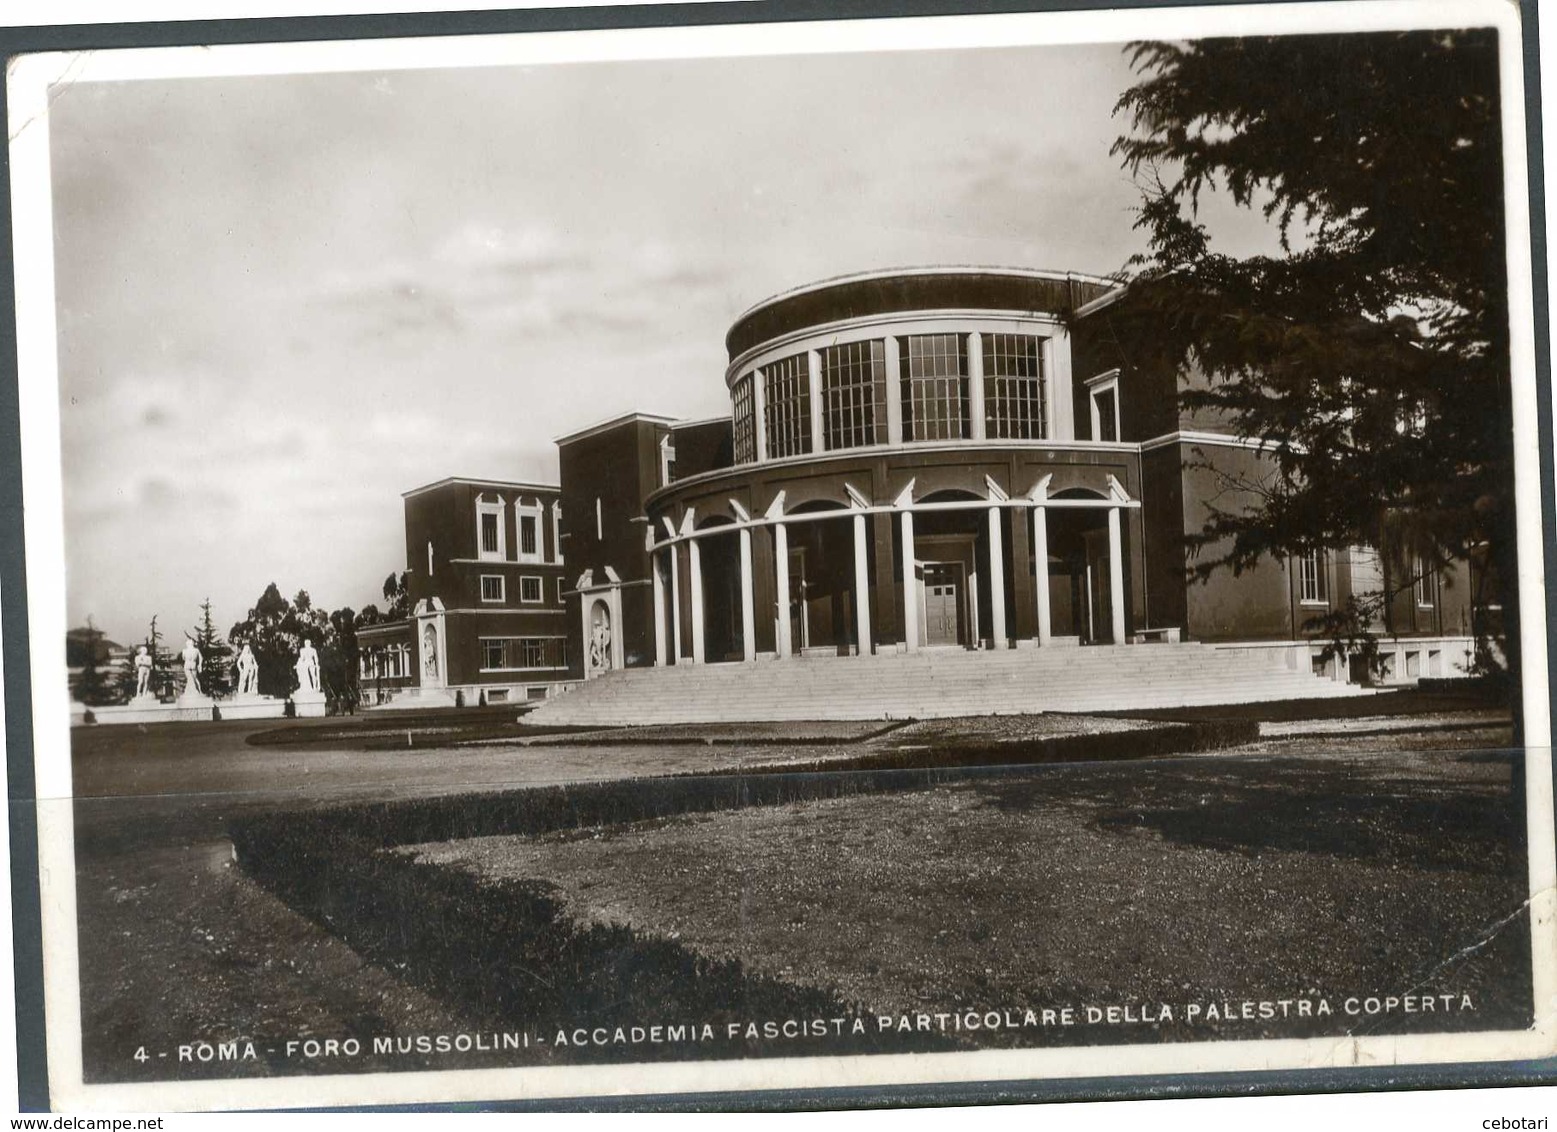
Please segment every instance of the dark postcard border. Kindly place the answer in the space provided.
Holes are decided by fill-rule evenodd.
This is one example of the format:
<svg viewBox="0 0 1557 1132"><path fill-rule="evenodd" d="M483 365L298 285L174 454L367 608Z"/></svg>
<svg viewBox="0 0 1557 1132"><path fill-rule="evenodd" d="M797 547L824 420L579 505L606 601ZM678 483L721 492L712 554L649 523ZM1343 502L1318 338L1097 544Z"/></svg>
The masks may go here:
<svg viewBox="0 0 1557 1132"><path fill-rule="evenodd" d="M1161 0L1030 0L1026 3L979 0L772 0L768 3L732 2L517 11L451 12L0 27L0 57L42 51L453 35L852 19L1172 7ZM0 608L0 672L4 679L19 1111L49 1111L43 976L21 456L14 269L0 279L0 402L0 594L10 595ZM493 1111L784 1110L1320 1093L1365 1089L1400 1090L1545 1084L1557 1080L1557 1059L1512 1063L1458 1063L1435 1067L1229 1073L920 1086L866 1087L575 1099L476 1105ZM1549 507L1554 497L1554 469L1538 9L1521 5L1541 493ZM1542 523L1547 593L1557 593L1557 529L1549 512ZM0 214L11 215L9 151L0 152ZM1548 667L1557 667L1557 609L1547 602ZM472 1104L394 1106L394 1111L468 1111ZM0 226L0 260L15 265L9 223ZM1241 0L1200 0L1200 7L1221 7ZM0 120L8 110L5 90L0 87ZM1557 698L1549 684L1548 699L1557 715ZM1257 0L1270 5L1300 0Z"/></svg>

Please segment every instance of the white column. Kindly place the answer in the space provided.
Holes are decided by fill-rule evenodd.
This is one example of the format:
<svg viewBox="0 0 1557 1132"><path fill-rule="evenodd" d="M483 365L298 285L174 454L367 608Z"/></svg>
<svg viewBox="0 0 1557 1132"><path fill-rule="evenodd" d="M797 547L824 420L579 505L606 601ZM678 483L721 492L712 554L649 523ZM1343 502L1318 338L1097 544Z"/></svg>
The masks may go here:
<svg viewBox="0 0 1557 1132"><path fill-rule="evenodd" d="M1003 542L1002 538L1000 508L991 506L988 511L989 575L991 623L992 627L992 649L999 650L1007 648L1004 583Z"/></svg>
<svg viewBox="0 0 1557 1132"><path fill-rule="evenodd" d="M1112 631L1114 644L1125 644L1125 619L1122 565L1120 507L1110 507L1108 520Z"/></svg>
<svg viewBox="0 0 1557 1132"><path fill-rule="evenodd" d="M916 652L919 642L919 622L918 597L915 573L914 515L911 510L903 509L900 515L900 522L902 557L901 572L904 611L903 622L903 635L906 652Z"/></svg>
<svg viewBox="0 0 1557 1132"><path fill-rule="evenodd" d="M751 529L743 527L739 531L741 607L743 638L743 659L747 662L755 661L754 603Z"/></svg>
<svg viewBox="0 0 1557 1132"><path fill-rule="evenodd" d="M704 613L703 584L699 545L695 538L689 538L687 542L689 561L689 576L691 632L691 659L693 664L702 664L705 660L704 635Z"/></svg>
<svg viewBox="0 0 1557 1132"><path fill-rule="evenodd" d="M667 549L670 567L671 613L671 652L675 663L681 663L685 655L682 648L681 617L681 591L679 583L679 547L672 542Z"/></svg>
<svg viewBox="0 0 1557 1132"><path fill-rule="evenodd" d="M751 371L754 438L754 454L756 462L761 462L767 459L765 430L765 385L762 371L759 369Z"/></svg>
<svg viewBox="0 0 1557 1132"><path fill-rule="evenodd" d="M650 559L652 586L655 653L655 666L666 666L667 656L665 633L665 580L662 573L659 552L651 552Z"/></svg>
<svg viewBox="0 0 1557 1132"><path fill-rule="evenodd" d="M898 444L907 439L903 432L900 342L896 336L887 336L884 340L884 361L886 380L887 443Z"/></svg>
<svg viewBox="0 0 1557 1132"><path fill-rule="evenodd" d="M1040 646L1049 644L1051 639L1051 613L1048 571L1048 546L1046 508L1041 505L1033 508L1034 553L1038 639Z"/></svg>
<svg viewBox="0 0 1557 1132"><path fill-rule="evenodd" d="M858 655L869 655L871 651L869 580L866 540L868 536L866 514L856 511L853 522L855 569L854 592L856 610Z"/></svg>
<svg viewBox="0 0 1557 1132"><path fill-rule="evenodd" d="M986 437L986 420L984 394L984 378L981 334L977 331L968 333L966 341L966 367L968 375L969 391L970 439L981 440Z"/></svg>
<svg viewBox="0 0 1557 1132"><path fill-rule="evenodd" d="M773 528L777 604L776 646L778 657L783 658L791 657L793 649L790 610L790 592L789 559L787 540L787 526L783 523L774 523Z"/></svg>
<svg viewBox="0 0 1557 1132"><path fill-rule="evenodd" d="M818 351L812 350L807 352L808 383L811 423L811 452L818 453L825 451L823 414L822 371L820 355Z"/></svg>

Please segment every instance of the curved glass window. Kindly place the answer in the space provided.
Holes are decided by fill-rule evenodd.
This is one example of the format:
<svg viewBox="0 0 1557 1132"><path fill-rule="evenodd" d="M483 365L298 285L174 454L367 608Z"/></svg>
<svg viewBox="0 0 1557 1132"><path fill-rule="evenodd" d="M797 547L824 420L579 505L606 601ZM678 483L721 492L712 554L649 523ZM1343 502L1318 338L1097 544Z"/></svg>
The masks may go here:
<svg viewBox="0 0 1557 1132"><path fill-rule="evenodd" d="M808 365L806 354L797 354L768 364L762 368L765 412L764 427L767 457L771 459L806 454L811 451L811 415Z"/></svg>
<svg viewBox="0 0 1557 1132"><path fill-rule="evenodd" d="M1044 419L1044 378L1041 359L1041 339L1033 336L989 333L982 337L982 356L984 377L986 433L989 438L1010 439L1043 439L1046 435L1046 423Z"/></svg>
<svg viewBox="0 0 1557 1132"><path fill-rule="evenodd" d="M965 337L958 333L906 336L900 356L900 377L902 392L903 438L910 441L963 439L969 436L968 388Z"/></svg>
<svg viewBox="0 0 1557 1132"><path fill-rule="evenodd" d="M885 383L886 378L884 340L877 339L824 348L821 352L821 371L824 439L828 450L832 450L886 443Z"/></svg>
<svg viewBox="0 0 1557 1132"><path fill-rule="evenodd" d="M753 375L747 374L735 382L732 388L732 402L733 458L736 463L754 462L756 458L753 389Z"/></svg>

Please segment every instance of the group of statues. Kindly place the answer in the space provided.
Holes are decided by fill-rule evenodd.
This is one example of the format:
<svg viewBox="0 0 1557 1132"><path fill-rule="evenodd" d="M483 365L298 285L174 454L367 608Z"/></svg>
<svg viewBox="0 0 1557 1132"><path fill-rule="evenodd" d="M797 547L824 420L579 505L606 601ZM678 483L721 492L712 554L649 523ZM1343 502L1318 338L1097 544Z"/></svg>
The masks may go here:
<svg viewBox="0 0 1557 1132"><path fill-rule="evenodd" d="M295 665L299 693L317 693L321 692L319 657L310 639L304 639ZM249 644L245 643L236 660L238 680L237 697L258 696L258 663ZM203 656L193 640L187 637L181 653L185 683L184 695L205 695L199 679ZM151 696L150 683L154 662L146 646L141 645L134 659L137 698Z"/></svg>

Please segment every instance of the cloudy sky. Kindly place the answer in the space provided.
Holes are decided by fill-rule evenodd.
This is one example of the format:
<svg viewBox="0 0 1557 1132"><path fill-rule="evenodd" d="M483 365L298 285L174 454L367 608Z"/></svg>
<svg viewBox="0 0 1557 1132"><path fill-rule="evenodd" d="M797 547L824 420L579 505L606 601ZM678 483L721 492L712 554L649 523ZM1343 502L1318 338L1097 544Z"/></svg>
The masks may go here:
<svg viewBox="0 0 1557 1132"><path fill-rule="evenodd" d="M58 90L49 115L54 182L69 618L131 643L154 612L170 630L191 626L206 595L224 632L271 581L331 608L377 601L383 576L405 567L400 492L447 475L556 479L554 436L628 409L700 417L727 411L722 336L736 314L771 293L834 274L913 264L985 263L1113 273L1142 245L1131 225L1138 192L1107 151L1122 125L1110 111L1132 76L1118 46L491 67L479 69L78 83ZM1223 224L1231 250L1265 239L1256 223Z"/></svg>

